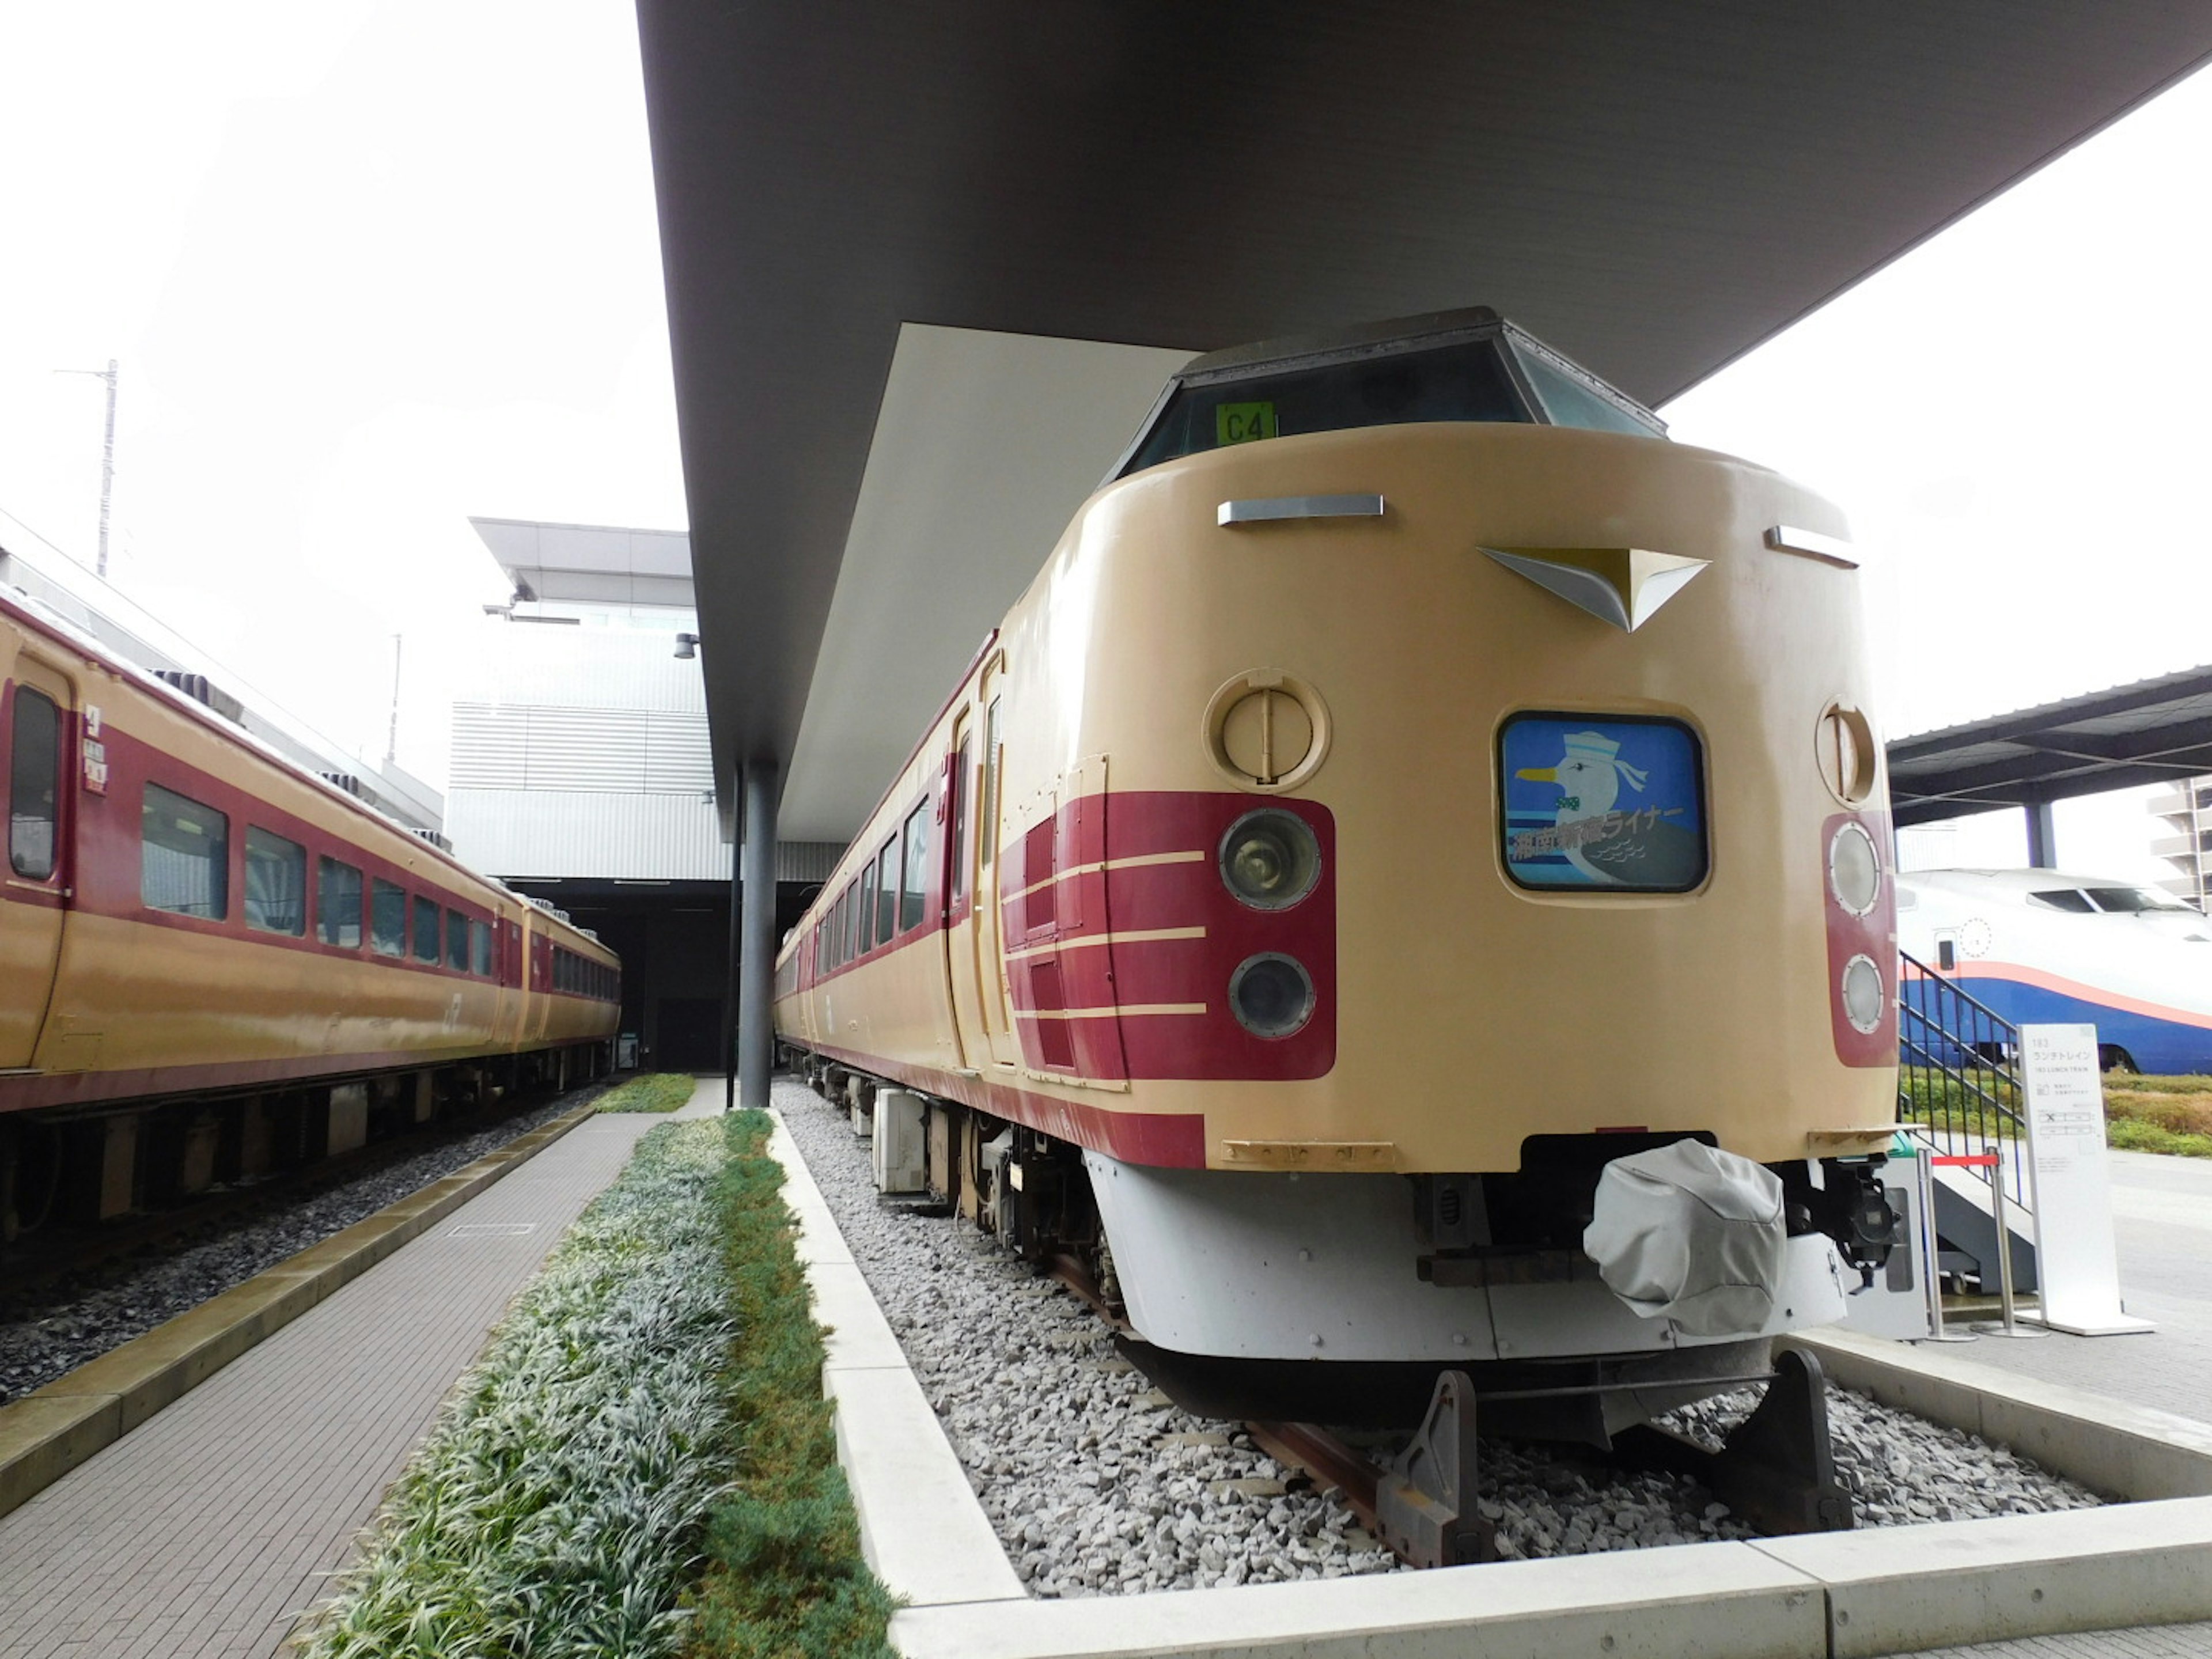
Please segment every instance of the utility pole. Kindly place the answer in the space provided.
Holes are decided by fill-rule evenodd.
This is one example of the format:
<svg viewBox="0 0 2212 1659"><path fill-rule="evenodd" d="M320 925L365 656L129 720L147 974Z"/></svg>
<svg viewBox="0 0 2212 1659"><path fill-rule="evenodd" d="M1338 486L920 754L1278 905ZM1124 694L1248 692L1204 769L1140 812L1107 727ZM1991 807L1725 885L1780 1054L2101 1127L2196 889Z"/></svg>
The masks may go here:
<svg viewBox="0 0 2212 1659"><path fill-rule="evenodd" d="M105 370L64 369L55 373L85 374L105 381L106 392L96 574L104 581L107 574L118 372L118 361L110 358Z"/></svg>
<svg viewBox="0 0 2212 1659"><path fill-rule="evenodd" d="M389 769L396 762L396 741L399 708L404 634L395 633L392 636L394 646L394 661L393 681L387 735L387 746L383 763Z"/></svg>

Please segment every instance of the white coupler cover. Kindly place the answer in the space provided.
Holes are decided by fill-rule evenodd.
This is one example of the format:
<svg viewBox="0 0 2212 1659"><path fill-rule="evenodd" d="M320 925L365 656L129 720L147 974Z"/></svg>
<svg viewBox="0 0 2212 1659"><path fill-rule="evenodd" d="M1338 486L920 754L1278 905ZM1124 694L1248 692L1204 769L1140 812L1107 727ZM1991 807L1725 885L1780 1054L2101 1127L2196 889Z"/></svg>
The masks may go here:
<svg viewBox="0 0 2212 1659"><path fill-rule="evenodd" d="M1756 1333L1769 1322L1785 1269L1786 1236L1782 1183L1770 1170L1750 1160L1686 1138L1669 1146L1614 1159L1602 1169L1583 1245L1607 1285L1639 1317L1666 1317L1686 1334L1711 1338Z"/></svg>

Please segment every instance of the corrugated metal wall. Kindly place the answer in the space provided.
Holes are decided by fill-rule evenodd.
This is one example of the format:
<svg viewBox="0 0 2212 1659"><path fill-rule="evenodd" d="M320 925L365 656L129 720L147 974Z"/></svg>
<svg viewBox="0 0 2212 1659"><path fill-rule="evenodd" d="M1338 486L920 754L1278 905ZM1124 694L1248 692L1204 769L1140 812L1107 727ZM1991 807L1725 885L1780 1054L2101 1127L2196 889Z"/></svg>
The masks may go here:
<svg viewBox="0 0 2212 1659"><path fill-rule="evenodd" d="M622 793L598 790L456 788L448 793L447 831L471 864L504 877L727 881L731 866L714 803L696 794Z"/></svg>
<svg viewBox="0 0 2212 1659"><path fill-rule="evenodd" d="M537 706L516 703L459 702L453 706L450 788L454 791L484 789L699 795L712 791L714 782L707 716L703 711L672 711L618 707Z"/></svg>

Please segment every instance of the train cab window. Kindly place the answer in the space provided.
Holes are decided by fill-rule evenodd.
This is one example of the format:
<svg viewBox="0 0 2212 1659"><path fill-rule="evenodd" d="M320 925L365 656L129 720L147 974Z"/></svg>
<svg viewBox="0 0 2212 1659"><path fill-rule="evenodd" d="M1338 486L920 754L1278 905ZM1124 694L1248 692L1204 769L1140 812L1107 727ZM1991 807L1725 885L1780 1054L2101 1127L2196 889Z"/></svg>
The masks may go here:
<svg viewBox="0 0 2212 1659"><path fill-rule="evenodd" d="M244 921L248 927L258 931L297 937L304 935L306 927L306 853L301 844L249 824L246 838Z"/></svg>
<svg viewBox="0 0 2212 1659"><path fill-rule="evenodd" d="M392 957L404 957L406 950L407 895L396 884L380 878L373 878L371 897L371 947L377 954Z"/></svg>
<svg viewBox="0 0 2212 1659"><path fill-rule="evenodd" d="M434 965L441 961L441 908L434 901L417 896L412 901L413 939L413 956L416 960Z"/></svg>
<svg viewBox="0 0 2212 1659"><path fill-rule="evenodd" d="M2147 912L2169 912L2191 913L2193 908L2171 895L2155 889L2131 886L2092 888L2085 890L2100 912L2130 914Z"/></svg>
<svg viewBox="0 0 2212 1659"><path fill-rule="evenodd" d="M449 910L447 914L447 934L446 966L465 973L470 968L469 920L463 913Z"/></svg>
<svg viewBox="0 0 2212 1659"><path fill-rule="evenodd" d="M878 945L887 942L894 936L899 882L899 841L895 836L880 849L876 864L876 901L873 919L873 942Z"/></svg>
<svg viewBox="0 0 2212 1659"><path fill-rule="evenodd" d="M363 889L362 871L327 855L319 859L318 878L318 937L322 944L350 949L358 948L362 937Z"/></svg>
<svg viewBox="0 0 2212 1659"><path fill-rule="evenodd" d="M2034 891L2029 895L2030 902L2041 907L2076 914L2094 914L2096 908L2084 891L2072 889L2055 889Z"/></svg>
<svg viewBox="0 0 2212 1659"><path fill-rule="evenodd" d="M1264 351L1244 348L1198 361L1180 374L1115 476L1122 476L1183 456L1282 435L1430 422L1557 424L1663 437L1664 425L1630 399L1487 311L1472 311L1401 336L1317 340Z"/></svg>
<svg viewBox="0 0 2212 1659"><path fill-rule="evenodd" d="M41 693L19 684L15 695L10 773L9 851L10 866L17 876L37 881L50 878L55 871L59 774L60 720L58 704Z"/></svg>
<svg viewBox="0 0 2212 1659"><path fill-rule="evenodd" d="M228 916L228 816L149 781L142 801L142 901L149 908L219 921Z"/></svg>
<svg viewBox="0 0 2212 1659"><path fill-rule="evenodd" d="M951 872L951 896L956 899L963 896L969 889L966 860L969 757L969 745L964 738L957 751L953 769L950 863Z"/></svg>
<svg viewBox="0 0 2212 1659"><path fill-rule="evenodd" d="M477 975L488 977L493 974L493 933L489 923L472 920L468 926L472 971Z"/></svg>
<svg viewBox="0 0 2212 1659"><path fill-rule="evenodd" d="M930 840L930 805L927 801L909 813L903 826L903 878L901 892L897 927L901 933L921 924L924 915L927 860Z"/></svg>

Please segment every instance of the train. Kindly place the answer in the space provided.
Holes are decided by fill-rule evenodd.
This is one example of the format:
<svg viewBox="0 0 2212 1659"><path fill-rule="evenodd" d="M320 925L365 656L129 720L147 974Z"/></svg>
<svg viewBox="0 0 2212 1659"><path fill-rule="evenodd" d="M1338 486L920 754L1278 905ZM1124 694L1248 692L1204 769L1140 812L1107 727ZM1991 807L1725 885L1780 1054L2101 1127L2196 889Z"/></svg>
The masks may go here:
<svg viewBox="0 0 2212 1659"><path fill-rule="evenodd" d="M2100 1061L2106 1069L2171 1075L2212 1073L2212 924L2201 911L2154 886L2041 869L1943 869L1910 872L1897 879L1900 948L1914 961L1950 980L2008 1024L2060 1023L2095 1024Z"/></svg>
<svg viewBox="0 0 2212 1659"><path fill-rule="evenodd" d="M919 1099L927 1191L1030 1258L1076 1263L1125 1321L1130 1352L1177 1401L1221 1414L1340 1422L1417 1408L1442 1367L1557 1396L1590 1438L1638 1414L1658 1381L1759 1371L1777 1334L1842 1316L1894 1232L1878 1176L1896 1117L1894 886L1856 556L1838 509L1765 468L1673 441L1650 411L1496 313L1479 307L1212 353L1182 369L950 693L777 957L775 1028L790 1062L837 1100ZM1616 1174L1681 1148L1765 1185L1774 1249L1757 1295L1723 1312L1634 1294L1584 1247ZM1731 1200L1692 1178L1644 1257L1697 1257L1688 1237Z"/></svg>
<svg viewBox="0 0 2212 1659"><path fill-rule="evenodd" d="M7 792L7 866L0 874L0 1246L54 1219L106 1220L338 1152L532 1083L562 1084L606 1070L621 994L619 958L562 916L470 871L445 851L263 744L193 692L118 659L36 599L0 590L0 787Z"/></svg>

